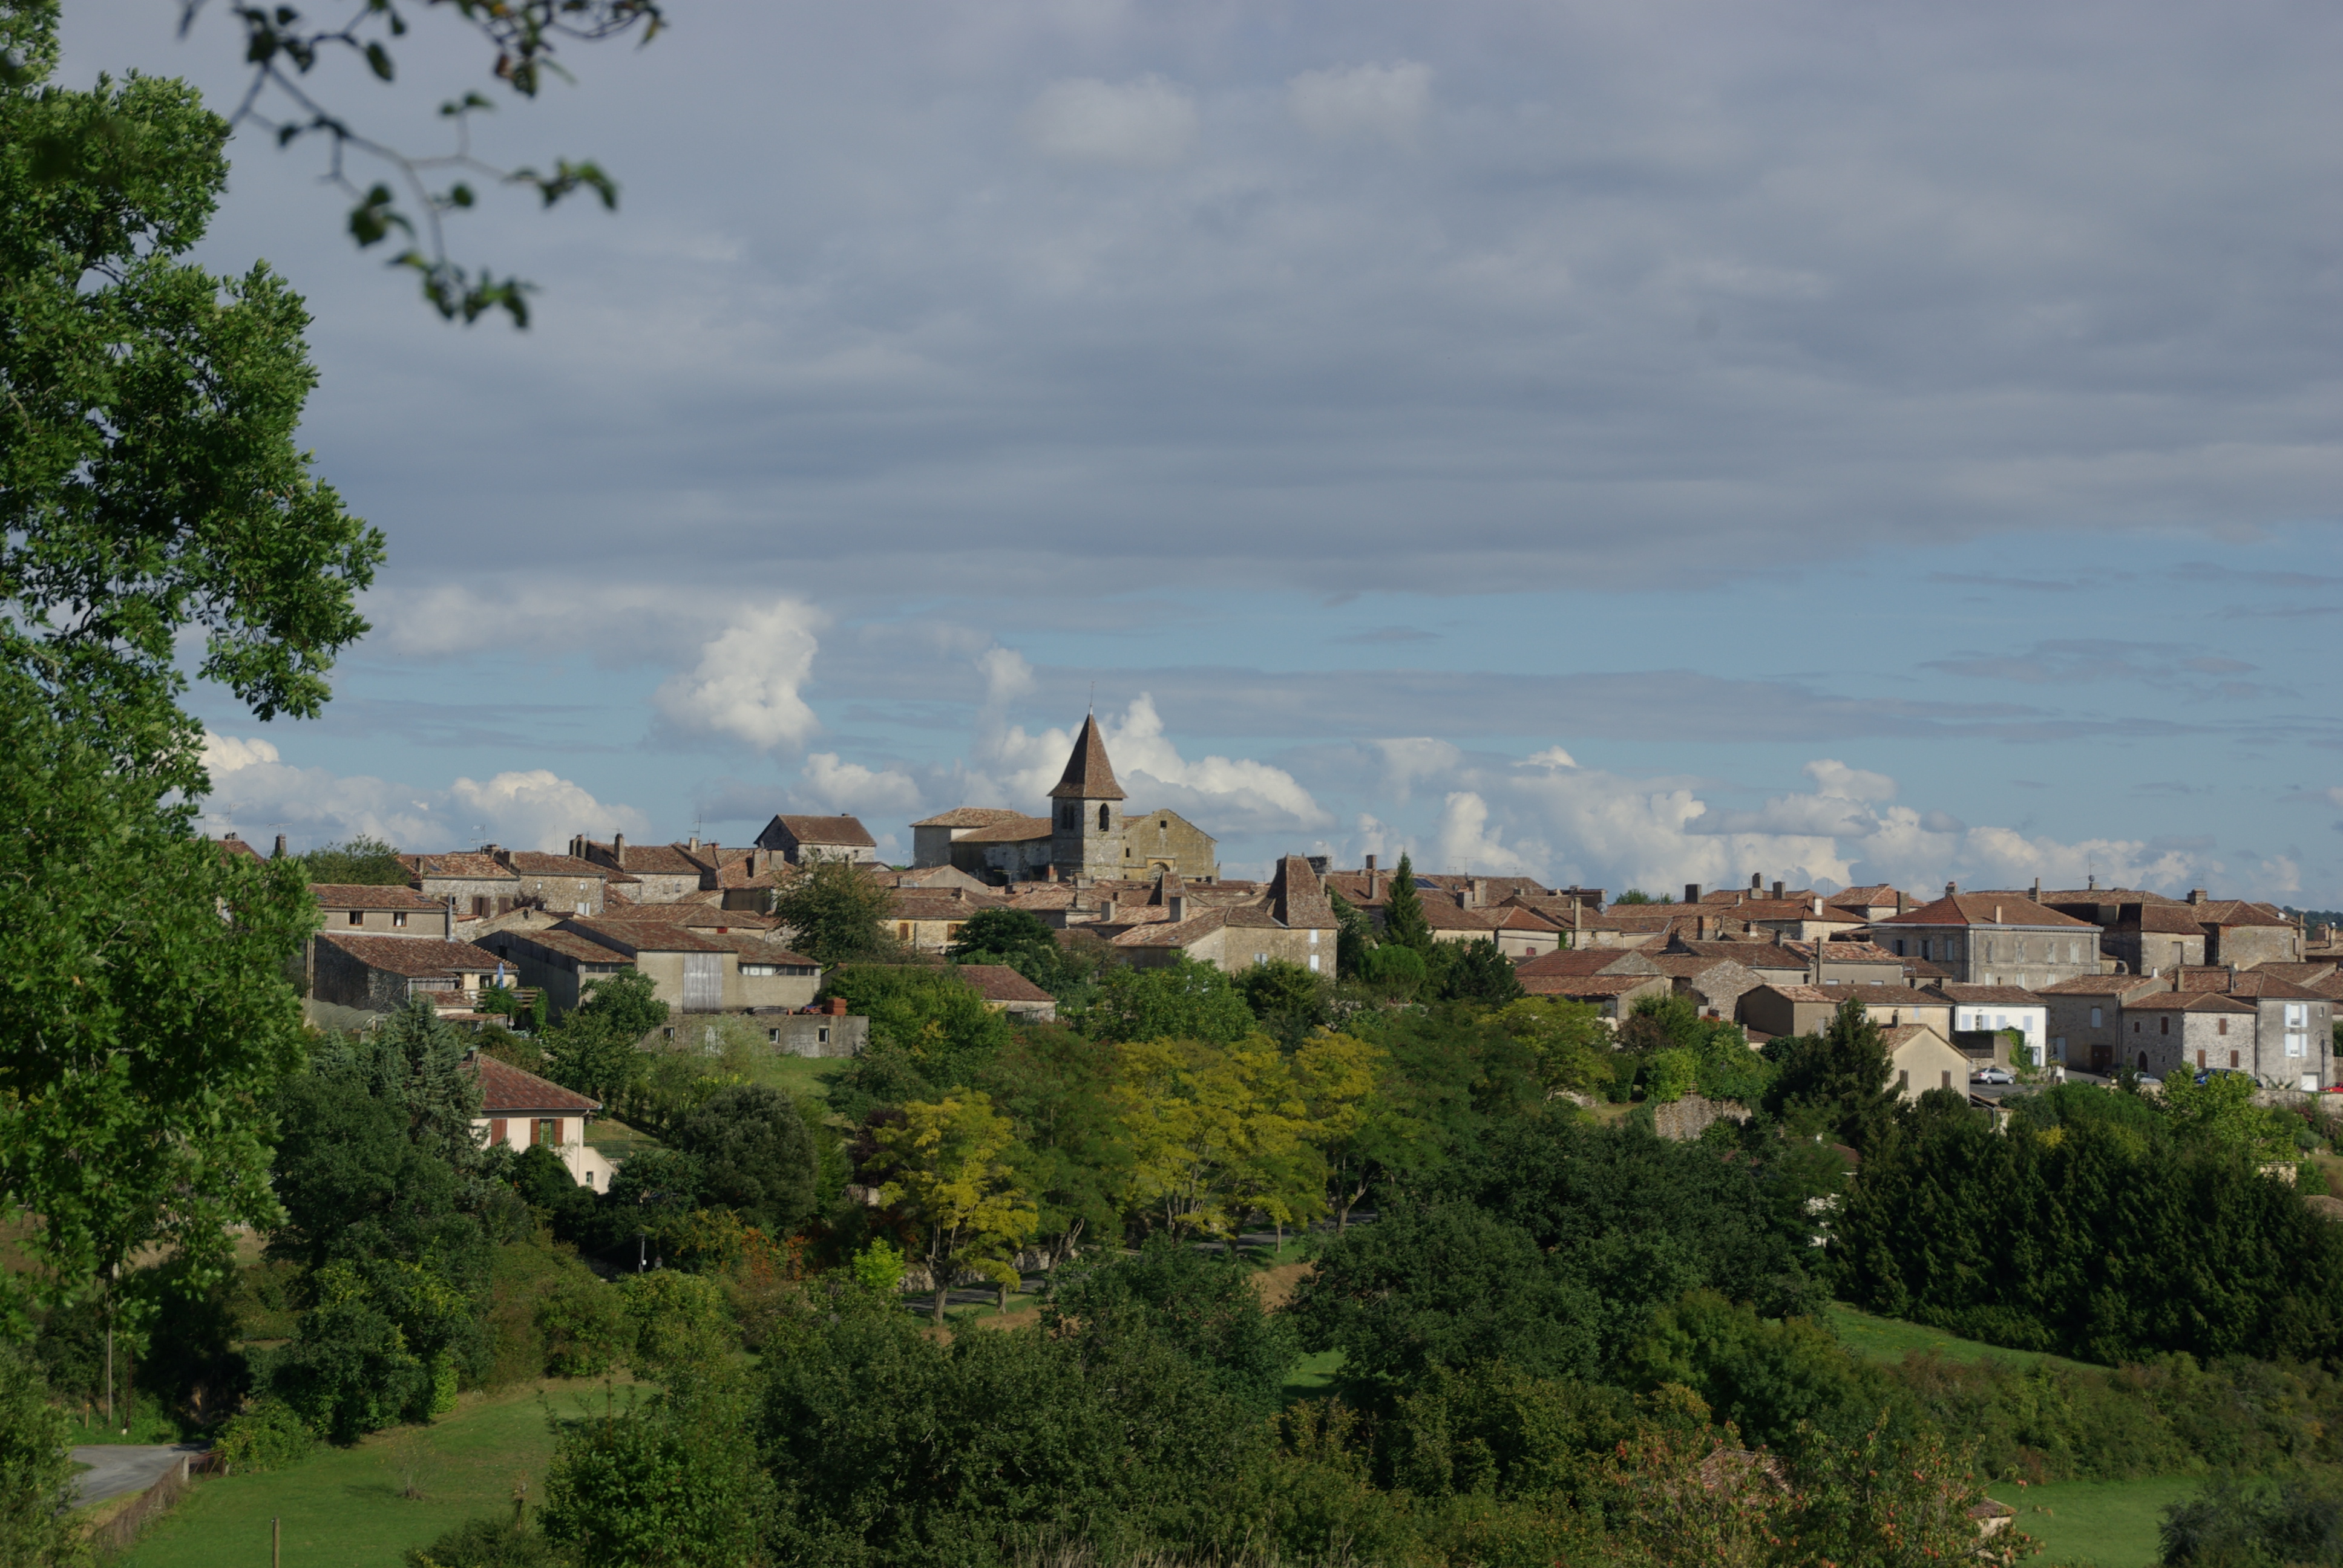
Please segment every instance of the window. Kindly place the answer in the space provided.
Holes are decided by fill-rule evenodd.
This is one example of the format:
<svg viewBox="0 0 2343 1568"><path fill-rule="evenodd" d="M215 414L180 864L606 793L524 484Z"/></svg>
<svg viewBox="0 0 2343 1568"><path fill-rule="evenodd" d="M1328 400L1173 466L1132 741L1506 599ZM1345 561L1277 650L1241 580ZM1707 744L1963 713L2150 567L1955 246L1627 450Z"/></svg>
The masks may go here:
<svg viewBox="0 0 2343 1568"><path fill-rule="evenodd" d="M830 1030L827 1025L817 1028L817 1045L827 1045L830 1040Z"/></svg>
<svg viewBox="0 0 2343 1568"><path fill-rule="evenodd" d="M2140 1070L2145 1071L2148 1066L2148 1057L2147 1052L2143 1051L2138 1054L2137 1066Z"/></svg>
<svg viewBox="0 0 2343 1568"><path fill-rule="evenodd" d="M2232 1070L2236 1070L2239 1065L2239 1052L2233 1049L2229 1053L2229 1065Z"/></svg>
<svg viewBox="0 0 2343 1568"><path fill-rule="evenodd" d="M769 1043L777 1044L780 1041L781 1030L777 1027L768 1029L768 1038Z"/></svg>
<svg viewBox="0 0 2343 1568"><path fill-rule="evenodd" d="M1099 807L1098 817L1098 829L1102 832L1111 829L1111 808L1103 803Z"/></svg>
<svg viewBox="0 0 2343 1568"><path fill-rule="evenodd" d="M1941 1082L1940 1087L1946 1090L1951 1090L1953 1086L1953 1075L1951 1070L1944 1070L1941 1074Z"/></svg>
<svg viewBox="0 0 2343 1568"><path fill-rule="evenodd" d="M2228 1020L2225 1017L2217 1020L2217 1033L2225 1036L2228 1031Z"/></svg>
<svg viewBox="0 0 2343 1568"><path fill-rule="evenodd" d="M1909 1070L1899 1070L1898 1077L1898 1085L1899 1092L1908 1092L1909 1085Z"/></svg>
<svg viewBox="0 0 2343 1568"><path fill-rule="evenodd" d="M738 972L744 977L767 977L779 975L781 971L781 966L769 963L743 962L739 965Z"/></svg>
<svg viewBox="0 0 2343 1568"><path fill-rule="evenodd" d="M908 921L898 921L897 926L897 936L900 940L909 941L912 939L913 931L912 922Z"/></svg>
<svg viewBox="0 0 2343 1568"><path fill-rule="evenodd" d="M1906 946L1905 939L1896 939L1894 946L1895 956L1901 957L1906 956Z"/></svg>
<svg viewBox="0 0 2343 1568"><path fill-rule="evenodd" d="M2298 1030L2307 1029L2308 1022L2308 1005L2304 1003L2286 1003L2284 1009L2284 1027L2288 1030Z"/></svg>
<svg viewBox="0 0 2343 1568"><path fill-rule="evenodd" d="M2200 1071L2207 1066L2207 1051L2200 1048L2196 1053L2196 1063Z"/></svg>
<svg viewBox="0 0 2343 1568"><path fill-rule="evenodd" d="M1265 952L1257 951L1254 955L1254 961L1257 965L1268 962L1269 955Z"/></svg>
<svg viewBox="0 0 2343 1568"><path fill-rule="evenodd" d="M347 912L347 923L351 926L362 926L364 922L364 911L357 910L353 910Z"/></svg>
<svg viewBox="0 0 2343 1568"><path fill-rule="evenodd" d="M2166 1015L2159 1018L2159 1034L2169 1034L2169 1016Z"/></svg>
<svg viewBox="0 0 2343 1568"><path fill-rule="evenodd" d="M394 911L392 915L392 924L395 929L406 928L407 922L407 913L404 911Z"/></svg>
<svg viewBox="0 0 2343 1568"><path fill-rule="evenodd" d="M2103 1013L2100 1008L2094 1007L2090 1010L2089 1020L2091 1027L2096 1029L2103 1026Z"/></svg>
<svg viewBox="0 0 2343 1568"><path fill-rule="evenodd" d="M561 1141L561 1120L557 1118L542 1118L536 1121L534 1131L534 1141L538 1144L549 1147L558 1146Z"/></svg>
<svg viewBox="0 0 2343 1568"><path fill-rule="evenodd" d="M2284 1038L2284 1050L2286 1057L2299 1058L2306 1056L2308 1038L2307 1033L2288 1031Z"/></svg>

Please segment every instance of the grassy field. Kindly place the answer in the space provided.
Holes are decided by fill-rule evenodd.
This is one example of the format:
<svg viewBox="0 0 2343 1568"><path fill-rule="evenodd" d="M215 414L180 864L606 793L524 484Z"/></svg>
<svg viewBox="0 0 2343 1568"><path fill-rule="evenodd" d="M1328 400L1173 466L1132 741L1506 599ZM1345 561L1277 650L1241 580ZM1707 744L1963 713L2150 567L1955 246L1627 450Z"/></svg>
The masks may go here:
<svg viewBox="0 0 2343 1568"><path fill-rule="evenodd" d="M2042 1552L2032 1562L2045 1568L2089 1563L2094 1568L2149 1568L2158 1561L2157 1529L2163 1506L2191 1494L2199 1483L2193 1478L2167 1478L2119 1482L2073 1482L2027 1487L1995 1487L1992 1495L2018 1511L2013 1525L2041 1543Z"/></svg>
<svg viewBox="0 0 2343 1568"><path fill-rule="evenodd" d="M820 1096L826 1089L828 1080L847 1064L844 1058L808 1058L790 1055L772 1054L759 1056L755 1081L780 1088L795 1096Z"/></svg>
<svg viewBox="0 0 2343 1568"><path fill-rule="evenodd" d="M120 1562L131 1568L244 1568L267 1562L271 1517L282 1520L284 1568L397 1568L407 1549L427 1543L451 1526L476 1514L508 1513L516 1483L526 1479L532 1505L539 1499L552 1441L536 1384L465 1404L427 1428L404 1428L377 1434L351 1450L327 1449L299 1465L274 1473L225 1477L203 1483L177 1509L156 1524ZM542 1386L562 1416L599 1409L604 1389L599 1382L546 1380ZM401 1495L410 1479L424 1494L418 1501Z"/></svg>
<svg viewBox="0 0 2343 1568"><path fill-rule="evenodd" d="M1823 1315L1843 1343L1859 1355L1876 1360L1899 1361L1911 1352L1934 1352L1949 1361L1970 1362L1995 1358L2021 1367L2042 1362L2070 1368L2081 1368L2084 1363L2041 1352L2011 1350L1956 1337L1943 1331L1904 1321L1875 1316L1845 1303L1833 1303Z"/></svg>

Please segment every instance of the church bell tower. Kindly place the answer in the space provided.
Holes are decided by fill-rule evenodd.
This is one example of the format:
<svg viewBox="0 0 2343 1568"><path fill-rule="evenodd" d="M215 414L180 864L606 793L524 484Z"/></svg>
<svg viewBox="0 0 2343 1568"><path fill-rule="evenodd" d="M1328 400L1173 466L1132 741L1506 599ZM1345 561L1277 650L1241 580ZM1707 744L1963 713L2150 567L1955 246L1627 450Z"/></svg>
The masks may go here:
<svg viewBox="0 0 2343 1568"><path fill-rule="evenodd" d="M1052 864L1058 878L1118 878L1128 874L1121 803L1126 798L1115 777L1094 714L1087 716L1060 781L1049 793L1052 805Z"/></svg>

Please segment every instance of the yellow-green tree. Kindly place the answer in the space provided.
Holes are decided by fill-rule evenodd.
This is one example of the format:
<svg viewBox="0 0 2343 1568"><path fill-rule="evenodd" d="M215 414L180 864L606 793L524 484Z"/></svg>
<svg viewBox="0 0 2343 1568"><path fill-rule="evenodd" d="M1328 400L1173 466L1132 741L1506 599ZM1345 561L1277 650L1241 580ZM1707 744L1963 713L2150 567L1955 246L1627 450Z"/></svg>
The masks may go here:
<svg viewBox="0 0 2343 1568"><path fill-rule="evenodd" d="M1376 1182L1414 1169L1431 1143L1431 1130L1415 1111L1405 1085L1383 1049L1352 1036L1334 1034L1315 1036L1294 1053L1290 1065L1304 1108L1308 1139L1322 1156L1327 1179L1326 1201L1337 1218L1338 1229L1346 1229L1348 1213Z"/></svg>
<svg viewBox="0 0 2343 1568"><path fill-rule="evenodd" d="M1507 1034L1529 1047L1535 1056L1540 1081L1549 1101L1569 1092L1598 1094L1610 1085L1614 1072L1614 1036L1595 1008L1589 1004L1556 999L1521 998L1498 1011L1492 1020Z"/></svg>
<svg viewBox="0 0 2343 1568"><path fill-rule="evenodd" d="M1017 1181L1013 1163L1019 1152L1012 1125L982 1091L966 1091L932 1101L906 1103L901 1122L878 1129L872 1136L878 1150L871 1171L885 1178L879 1190L881 1201L898 1207L928 1236L926 1255L934 1285L933 1316L942 1322L950 1282L960 1272L976 1271L1007 1290L1017 1278L1011 1261L1018 1247L1033 1236L1040 1221L1037 1205Z"/></svg>
<svg viewBox="0 0 2343 1568"><path fill-rule="evenodd" d="M1224 1047L1193 1040L1129 1042L1121 1047L1117 1105L1133 1160L1128 1200L1160 1221L1166 1230L1231 1241L1246 1215L1260 1211L1282 1226L1323 1210L1324 1160L1311 1135L1309 1108L1294 1071L1273 1040L1258 1034Z"/></svg>

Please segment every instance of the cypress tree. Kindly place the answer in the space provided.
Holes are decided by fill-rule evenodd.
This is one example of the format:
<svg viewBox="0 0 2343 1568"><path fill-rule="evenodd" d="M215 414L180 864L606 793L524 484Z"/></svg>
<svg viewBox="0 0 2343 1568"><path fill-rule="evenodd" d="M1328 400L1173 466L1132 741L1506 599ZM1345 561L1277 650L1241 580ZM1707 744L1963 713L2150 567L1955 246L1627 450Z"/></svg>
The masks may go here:
<svg viewBox="0 0 2343 1568"><path fill-rule="evenodd" d="M1403 851L1387 896L1384 910L1383 940L1423 953L1430 952L1433 939L1416 889L1410 857Z"/></svg>

